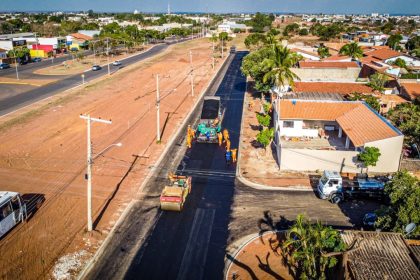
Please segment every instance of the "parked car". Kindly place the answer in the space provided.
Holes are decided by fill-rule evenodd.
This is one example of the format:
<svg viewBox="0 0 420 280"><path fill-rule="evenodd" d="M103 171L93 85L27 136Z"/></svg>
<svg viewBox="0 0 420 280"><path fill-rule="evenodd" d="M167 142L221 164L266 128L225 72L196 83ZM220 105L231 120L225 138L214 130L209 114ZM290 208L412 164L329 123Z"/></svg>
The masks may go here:
<svg viewBox="0 0 420 280"><path fill-rule="evenodd" d="M113 62L112 65L115 66L119 66L123 64L119 61L117 60Z"/></svg>
<svg viewBox="0 0 420 280"><path fill-rule="evenodd" d="M365 213L363 220L363 227L366 229L374 229L375 222L377 221L377 215L374 213L369 212L371 213Z"/></svg>
<svg viewBox="0 0 420 280"><path fill-rule="evenodd" d="M40 62L43 60L39 57L36 57L32 59L32 62Z"/></svg>
<svg viewBox="0 0 420 280"><path fill-rule="evenodd" d="M0 69L5 69L10 68L10 65L7 63L1 63L0 65Z"/></svg>
<svg viewBox="0 0 420 280"><path fill-rule="evenodd" d="M102 69L102 67L98 65L93 65L92 67L92 71L97 71Z"/></svg>

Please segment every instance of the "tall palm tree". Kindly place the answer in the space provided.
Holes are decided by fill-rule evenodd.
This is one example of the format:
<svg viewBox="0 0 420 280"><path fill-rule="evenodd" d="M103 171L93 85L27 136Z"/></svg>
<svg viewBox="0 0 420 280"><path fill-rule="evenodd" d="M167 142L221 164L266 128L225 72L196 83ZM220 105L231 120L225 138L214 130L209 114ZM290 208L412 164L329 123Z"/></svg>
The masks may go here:
<svg viewBox="0 0 420 280"><path fill-rule="evenodd" d="M357 60L359 58L363 57L363 52L360 46L355 42L351 42L351 43L345 45L340 49L339 53L345 55L350 56L353 60Z"/></svg>
<svg viewBox="0 0 420 280"><path fill-rule="evenodd" d="M265 59L262 63L262 68L265 73L263 77L263 82L273 84L282 90L284 90L287 85L294 86L294 79L301 80L295 73L291 71L291 67L297 64L301 57L295 53L291 52L288 48L280 45L273 45L273 54L272 58Z"/></svg>

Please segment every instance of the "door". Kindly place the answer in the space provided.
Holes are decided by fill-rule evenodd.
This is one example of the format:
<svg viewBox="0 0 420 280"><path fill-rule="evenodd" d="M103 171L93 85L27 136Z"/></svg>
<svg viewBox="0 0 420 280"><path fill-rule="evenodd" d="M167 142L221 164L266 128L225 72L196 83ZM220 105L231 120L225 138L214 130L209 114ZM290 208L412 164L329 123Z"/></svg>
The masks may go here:
<svg viewBox="0 0 420 280"><path fill-rule="evenodd" d="M16 223L15 220L15 214L14 216L12 205L10 201L8 201L0 207L0 237L7 233L11 228L13 228Z"/></svg>
<svg viewBox="0 0 420 280"><path fill-rule="evenodd" d="M11 199L12 208L15 220L15 223L17 223L21 222L22 218L22 211L20 199L18 195L17 195Z"/></svg>

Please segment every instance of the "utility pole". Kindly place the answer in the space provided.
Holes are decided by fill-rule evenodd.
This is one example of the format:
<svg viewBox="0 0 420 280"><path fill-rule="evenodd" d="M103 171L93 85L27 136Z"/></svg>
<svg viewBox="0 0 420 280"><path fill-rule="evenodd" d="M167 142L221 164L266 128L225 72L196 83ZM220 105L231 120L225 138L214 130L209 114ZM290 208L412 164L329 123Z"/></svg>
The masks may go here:
<svg viewBox="0 0 420 280"><path fill-rule="evenodd" d="M159 74L156 74L156 100L157 118L157 141L159 144L161 140L160 135L160 97L159 80Z"/></svg>
<svg viewBox="0 0 420 280"><path fill-rule="evenodd" d="M193 70L192 56L192 52L191 49L189 53L190 55L190 74L191 90L191 95L194 96L194 81L193 72L194 68Z"/></svg>
<svg viewBox="0 0 420 280"><path fill-rule="evenodd" d="M212 68L214 71L215 67L215 43L216 42L212 41L212 47L213 51L212 60Z"/></svg>
<svg viewBox="0 0 420 280"><path fill-rule="evenodd" d="M89 232L92 231L92 162L93 164L92 155L91 132L91 123L96 122L108 124L112 124L112 120L103 120L99 118L92 118L89 113L88 115L80 115L80 118L87 121L87 172L86 176L87 182L87 229Z"/></svg>
<svg viewBox="0 0 420 280"><path fill-rule="evenodd" d="M15 58L15 62L16 76L17 80L19 80L18 67L18 63L17 59L16 52L14 49L13 51Z"/></svg>
<svg viewBox="0 0 420 280"><path fill-rule="evenodd" d="M108 71L108 75L110 75L110 70L109 55L109 38L107 38L107 63Z"/></svg>
<svg viewBox="0 0 420 280"><path fill-rule="evenodd" d="M221 45L222 49L222 53L221 51L222 59L224 58L224 50L223 37L222 37L221 41L222 45L221 43L222 47Z"/></svg>

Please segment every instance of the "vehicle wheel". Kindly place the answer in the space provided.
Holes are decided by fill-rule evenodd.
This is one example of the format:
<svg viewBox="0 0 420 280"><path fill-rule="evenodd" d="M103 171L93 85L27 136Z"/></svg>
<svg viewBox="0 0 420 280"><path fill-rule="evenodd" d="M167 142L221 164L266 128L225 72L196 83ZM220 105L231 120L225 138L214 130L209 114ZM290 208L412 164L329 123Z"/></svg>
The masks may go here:
<svg viewBox="0 0 420 280"><path fill-rule="evenodd" d="M333 195L331 198L331 202L335 204L336 204L340 203L342 199L340 195Z"/></svg>

